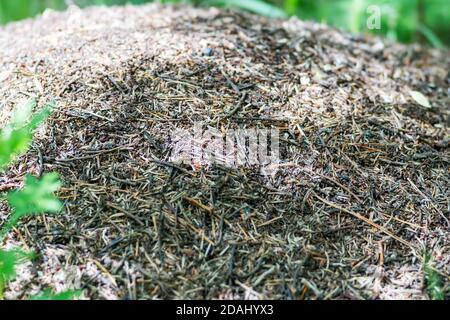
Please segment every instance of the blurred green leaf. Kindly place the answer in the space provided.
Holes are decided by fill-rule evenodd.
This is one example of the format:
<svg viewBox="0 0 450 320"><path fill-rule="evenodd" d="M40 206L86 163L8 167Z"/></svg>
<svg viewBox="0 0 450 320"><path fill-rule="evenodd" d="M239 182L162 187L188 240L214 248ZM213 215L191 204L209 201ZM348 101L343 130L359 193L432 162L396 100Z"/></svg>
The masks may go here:
<svg viewBox="0 0 450 320"><path fill-rule="evenodd" d="M418 27L418 31L426 38L433 47L442 49L443 47L444 49L444 45L441 41L431 29L423 25L419 25Z"/></svg>
<svg viewBox="0 0 450 320"><path fill-rule="evenodd" d="M4 299L3 298L4 290L7 282L13 280L16 276L16 268L18 264L22 263L27 260L31 259L35 255L32 253L27 253L19 249L6 251L0 249L0 300Z"/></svg>
<svg viewBox="0 0 450 320"><path fill-rule="evenodd" d="M56 213L60 211L62 207L61 202L55 197L54 193L59 189L61 185L58 174L54 173L44 175L40 181L32 176L26 176L24 187L20 190L18 190L8 193L6 198L11 208L11 213L4 225L0 227L0 243L10 230L18 224L19 220L26 216L44 213ZM4 127L0 132L0 170L7 165L19 154L26 151L31 141L33 132L42 122L46 120L51 113L53 108L53 104L48 104L36 114L32 116L33 109L36 107L36 100L29 100L28 102L15 108L13 116L9 124ZM17 265L32 257L32 254L17 250L4 251L0 249L0 300L3 299L4 291L7 283L15 278ZM47 294L41 296L47 299L67 300L72 298L77 292L66 292L55 295Z"/></svg>
<svg viewBox="0 0 450 320"><path fill-rule="evenodd" d="M443 282L442 278L438 272L432 267L432 256L429 252L425 252L424 257L423 269L424 271L424 278L427 292L432 300L445 300L445 295Z"/></svg>
<svg viewBox="0 0 450 320"><path fill-rule="evenodd" d="M27 214L31 214L47 212L58 212L61 208L61 202L53 195L61 186L61 182L59 181L59 177L57 173L50 173L43 176L40 181L32 176L28 175L25 181L25 187L21 190L14 191L8 194L8 199L9 205L14 208L14 215L22 216Z"/></svg>
<svg viewBox="0 0 450 320"><path fill-rule="evenodd" d="M29 253L23 251L19 249L10 250L8 251L0 249L0 300L3 300L4 296L4 291L7 283L15 279L17 275L17 266L23 263L28 260L32 260L35 256L34 252ZM49 289L45 289L42 294L30 297L30 300L72 300L80 296L82 292L80 289L75 291L71 290L58 293L54 293Z"/></svg>
<svg viewBox="0 0 450 320"><path fill-rule="evenodd" d="M285 0L284 3L284 11L285 11L287 15L292 16L292 15L296 15L300 5L300 0Z"/></svg>
<svg viewBox="0 0 450 320"><path fill-rule="evenodd" d="M36 105L35 100L29 100L28 102L15 108L14 114L10 124L0 131L0 171L6 167L13 159L28 149L30 143L32 139L33 131L43 122L49 117L54 107L54 103L48 104L31 119L31 114Z"/></svg>
<svg viewBox="0 0 450 320"><path fill-rule="evenodd" d="M29 175L26 178L25 185L23 189L10 192L7 197L8 202L13 211L0 230L0 242L12 228L18 224L19 220L27 216L33 215L37 215L45 213L58 213L62 208L62 204L54 194L61 186L61 182L57 173L50 173L45 175L39 180Z"/></svg>

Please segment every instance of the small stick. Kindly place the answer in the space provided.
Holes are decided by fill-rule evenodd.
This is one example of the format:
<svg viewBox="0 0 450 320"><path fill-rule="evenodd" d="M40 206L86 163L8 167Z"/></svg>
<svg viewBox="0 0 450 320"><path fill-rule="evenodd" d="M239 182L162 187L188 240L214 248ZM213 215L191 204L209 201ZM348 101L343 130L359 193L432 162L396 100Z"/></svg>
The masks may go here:
<svg viewBox="0 0 450 320"><path fill-rule="evenodd" d="M128 217L136 221L139 225L144 226L146 225L137 217L126 210L110 202L109 201L106 205L121 212Z"/></svg>
<svg viewBox="0 0 450 320"><path fill-rule="evenodd" d="M223 69L220 69L221 72L223 76L224 76L228 83L236 93L240 95L241 93L239 87L231 81L231 80L228 76Z"/></svg>
<svg viewBox="0 0 450 320"><path fill-rule="evenodd" d="M412 244L405 240L397 236L385 228L377 224L371 220L357 213L347 209L339 206L329 201L322 198L315 193L314 192L314 196L321 201L329 206L330 206L334 208L347 213L363 221L388 235L399 242L411 248L411 249L415 249L415 248Z"/></svg>
<svg viewBox="0 0 450 320"><path fill-rule="evenodd" d="M182 198L184 199L190 203L190 204L202 209L206 211L211 214L212 212L212 210L209 206L205 205L200 201L193 198L187 197Z"/></svg>

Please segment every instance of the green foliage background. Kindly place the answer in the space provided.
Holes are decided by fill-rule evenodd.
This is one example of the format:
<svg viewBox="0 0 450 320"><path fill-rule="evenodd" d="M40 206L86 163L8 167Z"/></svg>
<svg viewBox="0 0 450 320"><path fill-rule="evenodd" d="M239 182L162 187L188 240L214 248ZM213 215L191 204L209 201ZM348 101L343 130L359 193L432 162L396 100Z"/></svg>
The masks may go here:
<svg viewBox="0 0 450 320"><path fill-rule="evenodd" d="M7 195L0 194L0 201L6 200L12 211L6 220L0 224L0 300L4 300L4 292L8 283L16 277L18 265L32 259L35 255L31 252L25 252L20 249L4 250L2 246L4 240L8 233L25 217L47 213L59 214L63 205L54 193L62 186L57 173L46 173L39 179L26 175L23 188L8 192ZM40 111L34 112L37 106L37 100L32 99L16 108L11 120L7 125L0 129L0 174L9 166L14 160L28 149L31 143L34 131L49 117L53 110L54 106L53 102L45 105ZM30 297L35 300L68 300L80 296L81 291L66 291L55 294L48 288L41 295Z"/></svg>
<svg viewBox="0 0 450 320"><path fill-rule="evenodd" d="M427 43L436 47L448 46L450 42L450 0L445 0L159 0L159 2L170 3L186 3L199 6L237 7L241 9L273 17L285 17L296 15L303 19L313 20L327 23L357 33L373 32L400 42L416 42ZM0 0L0 23L5 23L14 20L18 20L38 14L46 8L61 10L65 8L68 3L74 3L80 6L97 5L123 5L127 3L142 4L153 0ZM379 5L382 13L381 29L369 31L366 27L367 14L366 10L369 5Z"/></svg>

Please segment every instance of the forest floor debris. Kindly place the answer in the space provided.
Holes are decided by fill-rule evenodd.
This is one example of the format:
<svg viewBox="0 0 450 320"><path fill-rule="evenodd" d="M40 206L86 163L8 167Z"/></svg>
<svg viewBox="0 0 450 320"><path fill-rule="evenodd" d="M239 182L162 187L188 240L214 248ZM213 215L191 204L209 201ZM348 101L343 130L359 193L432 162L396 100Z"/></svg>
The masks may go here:
<svg viewBox="0 0 450 320"><path fill-rule="evenodd" d="M0 191L19 184L25 173L59 171L65 185L59 196L65 203L64 215L29 219L11 233L4 247L22 244L37 250L40 260L26 265L7 293L8 298L20 298L42 287L83 289L86 298L164 298L375 299L427 299L421 262L424 249L431 253L448 295L450 271L450 163L449 52L385 42L377 38L352 35L318 24L296 20L274 20L231 11L152 5L138 7L73 9L60 13L48 11L41 17L0 28L0 124L6 123L16 103L32 95L44 102L56 99L57 109L37 135L32 149L0 178ZM191 130L196 122L206 123L222 132L238 128L279 129L282 160L273 176L262 175L260 168L196 164L190 166L170 162L172 132L178 129ZM426 95L431 107L422 106L410 96L412 91ZM5 203L0 203L0 222L10 213Z"/></svg>

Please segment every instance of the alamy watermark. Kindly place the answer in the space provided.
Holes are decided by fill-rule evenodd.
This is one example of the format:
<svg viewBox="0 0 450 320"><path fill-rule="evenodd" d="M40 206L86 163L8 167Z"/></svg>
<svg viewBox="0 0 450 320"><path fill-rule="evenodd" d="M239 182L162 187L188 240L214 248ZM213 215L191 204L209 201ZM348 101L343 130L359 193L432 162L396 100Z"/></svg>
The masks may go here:
<svg viewBox="0 0 450 320"><path fill-rule="evenodd" d="M381 10L380 6L376 5L370 5L366 8L366 12L368 16L366 23L366 27L370 30L372 30L377 29L377 30L381 29Z"/></svg>
<svg viewBox="0 0 450 320"><path fill-rule="evenodd" d="M208 127L204 127L201 122L196 122L191 130L183 129L177 129L171 134L170 145L172 150L170 158L172 162L190 165L195 168L206 167L217 164L233 168L246 167L259 167L262 174L267 175L273 175L281 161L280 156L279 130L275 129L246 128L244 129L229 129L222 132L216 128Z"/></svg>
<svg viewBox="0 0 450 320"><path fill-rule="evenodd" d="M170 142L171 153L170 157L170 161L181 164L189 165L195 168L209 167L215 164L219 164L225 166L233 168L246 167L259 167L262 174L267 175L274 175L280 166L281 162L280 155L280 132L276 129L247 128L243 129L229 129L222 132L218 129L206 126L202 122L197 122L189 129L177 129L171 133ZM369 30L377 29L381 29L381 6L371 5L366 8L367 19L366 26Z"/></svg>

